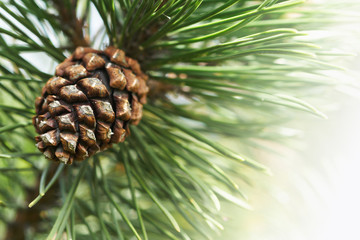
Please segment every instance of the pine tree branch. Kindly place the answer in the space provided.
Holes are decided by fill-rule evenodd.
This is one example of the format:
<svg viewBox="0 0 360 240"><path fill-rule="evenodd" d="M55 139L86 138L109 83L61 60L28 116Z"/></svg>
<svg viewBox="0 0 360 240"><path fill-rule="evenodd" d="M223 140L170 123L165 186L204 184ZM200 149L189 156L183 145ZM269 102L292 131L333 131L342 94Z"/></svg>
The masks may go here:
<svg viewBox="0 0 360 240"><path fill-rule="evenodd" d="M76 16L76 12L78 0L52 0L56 9L57 9L59 13L56 17L58 18L60 26L62 30L69 38L72 44L72 48L74 49L79 46L90 46L90 42L89 37L84 35L84 19L80 19Z"/></svg>
<svg viewBox="0 0 360 240"><path fill-rule="evenodd" d="M193 239L210 238L211 231L223 228L218 212L222 201L230 201L246 209L250 208L241 182L250 183L244 164L264 172L264 167L251 160L253 156L242 157L254 148L266 150L257 140L282 141L285 136L274 127L284 122L293 109L322 115L318 110L299 98L308 94L308 89L332 86L340 83L323 76L322 70L337 67L329 63L329 53L304 40L306 36L297 30L318 28L313 22L330 23L335 22L328 17L331 11L319 11L323 8L300 8L294 18L292 8L303 0L285 1L267 0L263 1L167 0L132 1L128 0L87 0L83 1L7 0L1 3L0 17L5 25L0 27L0 160L0 181L9 181L15 186L0 188L0 196L7 200L28 193L23 186L24 179L36 183L40 192L30 206L42 199L35 208L46 205L47 189L60 191L64 203L62 208L54 208L49 214L49 222L55 223L48 239L61 238L64 234L67 238L118 239L139 238L151 239ZM41 90L42 82L50 78L55 66L47 69L34 63L32 53L46 55L56 62L63 59L65 53L78 46L113 44L119 46L141 63L141 67L148 72L150 92L140 125L136 127L126 143L115 145L88 164L84 163L74 182L78 166L72 166L71 170L45 184L47 172L37 173L43 168L45 159L30 152L35 150L32 129L26 127L33 111L32 103ZM96 18L101 24L100 34L89 40L90 24ZM228 150L227 141L235 141L240 148ZM48 233L39 227L33 238ZM11 212L21 214L23 209L15 205ZM64 35L70 44L61 47ZM79 223L85 226L86 230L76 231ZM32 173L27 169L34 169L34 179L27 177ZM194 230L201 234L200 238L193 237ZM351 17L341 17L338 21L347 21ZM9 221L1 215L1 219L5 224ZM84 4L84 12L80 7L79 2ZM97 11L93 16L90 9Z"/></svg>

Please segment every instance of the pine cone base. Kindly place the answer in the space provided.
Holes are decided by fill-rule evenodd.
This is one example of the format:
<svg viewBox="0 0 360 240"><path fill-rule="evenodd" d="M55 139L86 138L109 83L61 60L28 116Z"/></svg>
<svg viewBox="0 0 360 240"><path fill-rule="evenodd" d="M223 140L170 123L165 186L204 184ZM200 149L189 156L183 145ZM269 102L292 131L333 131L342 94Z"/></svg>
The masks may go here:
<svg viewBox="0 0 360 240"><path fill-rule="evenodd" d="M142 71L137 61L126 56L124 52L111 46L102 51L98 51L90 48L78 47L72 55L63 62L57 66L55 76L49 79L42 90L42 96L37 98L35 102L36 114L33 118L33 124L39 136L35 137L38 149L49 159L70 164L74 161L81 161L97 153L110 147L114 143L123 142L130 133L129 124L137 125L142 117L142 108L146 101L148 89L147 82L148 77Z"/></svg>

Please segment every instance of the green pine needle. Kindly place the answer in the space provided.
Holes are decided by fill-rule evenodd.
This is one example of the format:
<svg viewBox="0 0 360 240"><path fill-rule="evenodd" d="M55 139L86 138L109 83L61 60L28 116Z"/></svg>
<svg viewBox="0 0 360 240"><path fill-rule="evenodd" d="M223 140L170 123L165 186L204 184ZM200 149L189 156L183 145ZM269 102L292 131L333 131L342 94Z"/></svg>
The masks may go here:
<svg viewBox="0 0 360 240"><path fill-rule="evenodd" d="M213 234L224 229L220 206L226 201L248 210L253 209L247 201L246 186L252 182L252 173L272 175L270 171L254 153L260 149L270 154L274 150L257 140L285 142L286 137L277 129L290 118L291 113L298 110L325 118L321 110L311 104L313 96L327 89L343 84L340 80L324 75L324 69L344 70L331 60L349 53L335 52L320 41L311 40L308 30L319 30L337 22L351 22L357 16L330 4L319 5L299 0L267 0L261 1L239 0L220 1L208 0L108 0L47 1L43 0L5 0L0 3L0 183L0 206L6 210L0 214L0 228L10 226L17 211L27 205L31 207L47 204L48 192L53 187L59 194L58 199L52 199L46 220L38 223L38 232L26 229L28 239L89 239L214 239ZM138 60L150 79L151 90L139 126L131 126L131 135L126 141L85 161L66 168L62 163L53 171L55 163L49 163L37 150L34 139L36 134L31 125L35 98L40 95L44 83L53 76L56 65L64 60L77 46L77 41L101 48L110 45L124 49L128 55ZM81 28L80 35L68 24L59 11L71 11L72 17ZM24 203L30 188L38 195L31 203ZM15 204L11 204L15 198L22 198Z"/></svg>

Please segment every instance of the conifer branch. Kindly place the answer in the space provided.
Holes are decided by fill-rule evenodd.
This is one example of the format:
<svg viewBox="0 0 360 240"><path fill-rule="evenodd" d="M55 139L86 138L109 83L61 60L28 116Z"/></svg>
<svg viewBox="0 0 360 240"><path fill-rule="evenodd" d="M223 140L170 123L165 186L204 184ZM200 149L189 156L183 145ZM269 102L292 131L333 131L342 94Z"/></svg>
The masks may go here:
<svg viewBox="0 0 360 240"><path fill-rule="evenodd" d="M292 112L298 110L323 117L321 111L302 99L310 99L309 89L328 89L343 83L323 73L327 69L342 69L331 61L340 55L321 48L324 42L307 39L306 31L333 23L334 11L323 5L305 5L303 0L265 1L236 0L226 1L202 0L141 0L137 1L123 0L51 0L7 0L0 3L0 83L0 183L4 183L0 189L0 225L8 227L8 239L16 239L11 233L32 232L31 239L45 238L52 239L68 238L115 239L211 239L213 233L224 228L219 211L222 202L227 201L250 210L244 185L252 180L247 174L251 170L272 174L252 153L254 149L272 152L258 140L282 142L286 137L277 127L287 121ZM33 104L47 80L53 76L57 64L78 46L101 46L100 52L108 45L121 48L132 58L138 60L142 70L149 76L148 86L150 91L140 124L130 128L132 133L125 141L81 163L76 163L64 171L64 165L60 165L56 171L36 149L34 139L35 133L31 125L31 116L35 114ZM353 15L347 14L335 19L342 22L353 21ZM39 216L39 209L52 209L44 219ZM25 224L34 216L29 227L38 231L27 231ZM91 22L96 19L101 29L95 29ZM231 149L227 141L236 143L237 149ZM20 197L22 201L11 204L16 197ZM26 210L26 203L32 208Z"/></svg>
<svg viewBox="0 0 360 240"><path fill-rule="evenodd" d="M53 3L58 12L57 18L61 27L62 31L68 36L72 44L73 49L79 46L83 46L85 47L90 46L90 40L88 36L85 36L85 29L84 24L85 18L79 19L76 14L77 4L78 6L78 0L52 0Z"/></svg>

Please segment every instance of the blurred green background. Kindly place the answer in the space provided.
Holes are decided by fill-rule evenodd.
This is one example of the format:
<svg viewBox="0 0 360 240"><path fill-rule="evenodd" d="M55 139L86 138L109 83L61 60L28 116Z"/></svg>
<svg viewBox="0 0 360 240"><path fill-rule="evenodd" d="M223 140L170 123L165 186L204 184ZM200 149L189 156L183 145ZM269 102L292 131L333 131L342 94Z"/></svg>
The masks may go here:
<svg viewBox="0 0 360 240"><path fill-rule="evenodd" d="M340 64L347 68L344 72L336 73L329 71L329 75L344 82L349 82L351 87L343 86L336 88L335 92L330 91L317 99L310 101L328 116L327 120L316 118L302 114L296 114L293 120L287 125L289 134L297 135L289 143L289 148L275 144L269 146L275 153L259 153L259 159L265 159L265 164L270 167L273 172L273 177L259 175L254 182L254 186L247 189L250 203L254 211L239 210L230 205L224 206L228 222L225 226L225 234L219 239L234 240L242 239L247 240L317 240L360 239L358 215L360 215L360 192L359 188L360 178L360 93L359 89L360 63L360 20L351 24L335 24L329 32L322 34L329 34L330 38L326 44L338 44L337 48L354 55L341 58Z"/></svg>

